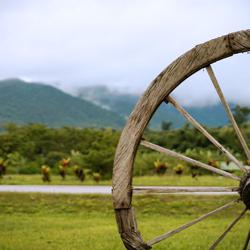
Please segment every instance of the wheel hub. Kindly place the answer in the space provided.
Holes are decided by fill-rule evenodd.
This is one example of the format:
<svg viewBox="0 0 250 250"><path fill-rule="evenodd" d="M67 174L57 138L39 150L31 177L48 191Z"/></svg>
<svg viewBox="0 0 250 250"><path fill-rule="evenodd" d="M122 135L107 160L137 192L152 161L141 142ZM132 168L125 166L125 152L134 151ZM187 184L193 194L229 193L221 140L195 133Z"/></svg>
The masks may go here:
<svg viewBox="0 0 250 250"><path fill-rule="evenodd" d="M248 209L250 209L250 172L248 172L245 177L244 176L242 180L241 180L239 192L242 200Z"/></svg>

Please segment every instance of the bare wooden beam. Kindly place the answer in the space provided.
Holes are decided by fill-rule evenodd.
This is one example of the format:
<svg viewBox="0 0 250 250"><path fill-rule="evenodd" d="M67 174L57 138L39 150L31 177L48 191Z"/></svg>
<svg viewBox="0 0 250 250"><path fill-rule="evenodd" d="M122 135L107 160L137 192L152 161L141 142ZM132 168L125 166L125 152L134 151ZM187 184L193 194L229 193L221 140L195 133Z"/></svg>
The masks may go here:
<svg viewBox="0 0 250 250"><path fill-rule="evenodd" d="M236 122L233 115L231 110L221 89L213 70L211 66L212 65L210 65L206 67L206 69L211 80L217 92L224 107L226 111L228 117L231 122L234 129L241 144L248 159L249 161L250 159L250 152L247 144Z"/></svg>
<svg viewBox="0 0 250 250"><path fill-rule="evenodd" d="M181 186L182 187L162 186L145 186L143 187L133 187L133 193L136 194L155 194L159 193L164 194L162 193L171 194L179 193L177 194L183 193L187 193L206 192L225 192L223 193L233 192L236 194L238 194L237 189L238 191L238 187L210 187L202 186L204 187L189 186L185 187Z"/></svg>
<svg viewBox="0 0 250 250"><path fill-rule="evenodd" d="M243 250L247 250L249 244L250 238L250 229L249 231L244 245Z"/></svg>
<svg viewBox="0 0 250 250"><path fill-rule="evenodd" d="M144 140L142 140L141 142L141 146L142 145L153 150L163 153L168 156L176 158L180 160L182 160L191 164L191 165L198 166L202 168L206 169L213 172L232 179L240 181L240 179L239 177L220 169L213 167L209 165L193 159L176 152L173 151L162 147Z"/></svg>
<svg viewBox="0 0 250 250"><path fill-rule="evenodd" d="M234 226L239 220L243 217L247 210L247 208L245 208L241 214L240 212L240 215L235 219L233 221L226 229L216 240L213 244L209 249L210 250L214 250L217 246L224 238L227 234Z"/></svg>
<svg viewBox="0 0 250 250"><path fill-rule="evenodd" d="M221 211L226 209L235 204L239 200L235 200L228 203L210 212L205 214L194 220L179 227L166 233L155 238L147 242L147 244L151 246L178 233L205 219L210 216Z"/></svg>
<svg viewBox="0 0 250 250"><path fill-rule="evenodd" d="M245 171L245 170L242 164L222 145L210 134L208 132L202 125L198 122L175 100L170 96L169 95L166 99L167 104L168 102L172 104L190 123L206 137L212 143L221 151L232 161L242 170Z"/></svg>

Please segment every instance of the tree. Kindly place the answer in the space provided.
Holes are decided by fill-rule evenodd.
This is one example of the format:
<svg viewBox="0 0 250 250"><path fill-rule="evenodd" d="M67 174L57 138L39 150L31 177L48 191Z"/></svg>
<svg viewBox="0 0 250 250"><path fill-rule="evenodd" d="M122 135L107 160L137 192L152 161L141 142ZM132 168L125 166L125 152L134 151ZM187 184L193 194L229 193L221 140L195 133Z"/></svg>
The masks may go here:
<svg viewBox="0 0 250 250"><path fill-rule="evenodd" d="M248 119L248 117L250 113L250 108L246 107L241 107L240 105L236 105L236 106L237 107L233 108L233 112L234 116L235 119L238 124L241 124L247 121Z"/></svg>
<svg viewBox="0 0 250 250"><path fill-rule="evenodd" d="M163 131L167 131L170 130L171 126L172 126L172 122L165 122L164 120L161 124L161 128Z"/></svg>
<svg viewBox="0 0 250 250"><path fill-rule="evenodd" d="M1 179L3 175L6 174L6 163L1 157L0 160L0 177Z"/></svg>

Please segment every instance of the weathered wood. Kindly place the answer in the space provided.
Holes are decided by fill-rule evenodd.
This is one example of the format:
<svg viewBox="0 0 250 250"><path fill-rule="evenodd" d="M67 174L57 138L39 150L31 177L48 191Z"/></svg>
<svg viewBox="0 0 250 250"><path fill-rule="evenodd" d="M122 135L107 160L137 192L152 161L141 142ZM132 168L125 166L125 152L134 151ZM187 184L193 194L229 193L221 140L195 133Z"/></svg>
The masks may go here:
<svg viewBox="0 0 250 250"><path fill-rule="evenodd" d="M187 78L199 70L221 59L232 56L234 54L250 50L250 30L236 32L212 40L195 47L177 59L158 75L140 99L130 116L126 125L121 135L119 143L117 147L114 163L113 176L113 203L115 208L129 208L131 204L131 195L132 175L134 158L144 130L155 111L164 99L182 82Z"/></svg>
<svg viewBox="0 0 250 250"><path fill-rule="evenodd" d="M231 56L237 53L245 52L250 50L250 30L246 30L233 33L220 37L199 45L195 47L178 58L159 74L156 78L150 85L135 107L129 118L127 123L121 135L117 148L114 162L113 175L113 205L117 213L123 210L130 209L132 198L132 176L134 159L143 134L143 132L157 108L172 91L187 78L199 70L217 61ZM129 230L124 238L132 240L124 240L127 249L135 249L134 244L135 240L140 242L140 237L133 231ZM122 223L123 220L117 220L117 224ZM146 246L138 249L147 249Z"/></svg>
<svg viewBox="0 0 250 250"><path fill-rule="evenodd" d="M239 201L237 199L236 201L232 201L210 212L205 214L194 220L179 227L166 233L155 238L147 242L147 244L151 246L178 233L184 230L201 221L212 215L217 213L230 207L235 204L235 203Z"/></svg>
<svg viewBox="0 0 250 250"><path fill-rule="evenodd" d="M122 239L125 246L128 250L142 250L151 249L151 246L150 246L143 242L139 231L138 231L134 210L132 206L131 208L127 209L123 209L115 210L118 229Z"/></svg>
<svg viewBox="0 0 250 250"><path fill-rule="evenodd" d="M216 240L209 249L210 250L214 250L217 246L224 238L227 234L234 226L239 220L243 217L247 210L247 209L248 208L244 209L242 213L240 213L240 215L236 217L237 218L233 220L233 221L226 229Z"/></svg>
<svg viewBox="0 0 250 250"><path fill-rule="evenodd" d="M171 103L187 120L198 130L213 144L222 152L227 156L229 160L233 161L240 169L244 169L243 165L222 145L210 134L208 132L203 126L199 123L175 100L171 97L169 95L166 99L166 102Z"/></svg>
<svg viewBox="0 0 250 250"><path fill-rule="evenodd" d="M235 194L238 194L238 187L205 187L207 186L201 187L191 186L181 187L161 186L146 186L142 187L133 187L133 194L166 194L173 194L177 193L179 194L183 193L183 194L187 193L206 192L222 192L226 193L231 192L235 192Z"/></svg>
<svg viewBox="0 0 250 250"><path fill-rule="evenodd" d="M160 152L168 156L173 157L177 159L182 160L194 166L197 166L213 172L223 176L226 177L236 180L240 181L241 180L239 177L232 174L223 170L213 167L209 165L193 159L181 154L176 152L162 147L144 140L142 140L141 142L141 146L142 145L153 150Z"/></svg>
<svg viewBox="0 0 250 250"><path fill-rule="evenodd" d="M226 111L228 118L231 122L233 127L245 153L249 161L250 159L250 152L247 144L236 122L233 115L231 110L221 89L217 79L211 66L212 65L210 65L206 67L206 69L211 80L224 107ZM243 172L246 172L246 170L242 164L239 166Z"/></svg>
<svg viewBox="0 0 250 250"><path fill-rule="evenodd" d="M239 53L246 52L250 50L250 30L248 29L249 30L245 30L228 34L228 44L231 49L232 50L234 54Z"/></svg>

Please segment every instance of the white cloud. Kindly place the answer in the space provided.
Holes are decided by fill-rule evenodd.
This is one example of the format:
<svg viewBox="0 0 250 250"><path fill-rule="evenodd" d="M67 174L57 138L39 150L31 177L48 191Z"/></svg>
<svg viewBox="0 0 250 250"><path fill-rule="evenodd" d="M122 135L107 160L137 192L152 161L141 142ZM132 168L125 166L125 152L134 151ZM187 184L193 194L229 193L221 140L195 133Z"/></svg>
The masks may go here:
<svg viewBox="0 0 250 250"><path fill-rule="evenodd" d="M120 1L108 0L104 1L96 0L89 1L85 0L62 0L24 1L7 0L0 2L0 33L1 37L0 56L0 77L4 78L20 76L38 81L42 81L60 84L65 89L69 89L76 85L105 84L130 91L143 91L155 76L173 60L181 54L197 44L221 35L250 27L250 18L249 14L250 4L247 0L235 1L231 0L211 1L186 0L180 1L146 0ZM250 59L237 59L238 67L231 63L216 65L216 69L227 84L226 90L231 101L237 99L234 94L237 88L239 101L248 102L250 72L246 69ZM206 87L198 95L190 96L191 103L201 103L205 100L214 101L215 97ZM185 88L176 92L178 97L187 101ZM234 83L240 73L242 88L238 89ZM192 86L186 85L190 88L195 88L196 83ZM228 72L230 77L225 76Z"/></svg>

